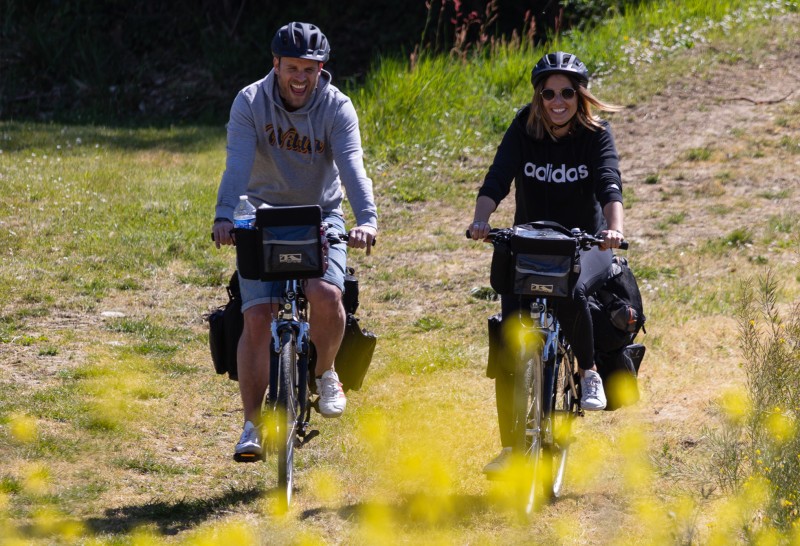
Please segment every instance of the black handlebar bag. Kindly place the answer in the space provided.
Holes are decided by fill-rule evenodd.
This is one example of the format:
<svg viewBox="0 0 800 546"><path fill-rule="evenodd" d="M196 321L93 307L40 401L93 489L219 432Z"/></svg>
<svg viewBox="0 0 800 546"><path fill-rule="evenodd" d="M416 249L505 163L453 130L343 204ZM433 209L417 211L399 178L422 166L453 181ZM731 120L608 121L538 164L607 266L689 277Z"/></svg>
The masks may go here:
<svg viewBox="0 0 800 546"><path fill-rule="evenodd" d="M494 289L499 293L512 293L527 296L542 296L554 298L570 297L580 271L580 263L577 242L566 228L554 222L534 222L514 226L510 238L506 241L496 245L492 263L491 282Z"/></svg>
<svg viewBox="0 0 800 546"><path fill-rule="evenodd" d="M324 274L324 258L321 228L322 220L322 211L318 205L302 206L268 207L256 209L256 230L235 230L237 255L237 267L244 278L266 281L282 281L292 279L318 278Z"/></svg>

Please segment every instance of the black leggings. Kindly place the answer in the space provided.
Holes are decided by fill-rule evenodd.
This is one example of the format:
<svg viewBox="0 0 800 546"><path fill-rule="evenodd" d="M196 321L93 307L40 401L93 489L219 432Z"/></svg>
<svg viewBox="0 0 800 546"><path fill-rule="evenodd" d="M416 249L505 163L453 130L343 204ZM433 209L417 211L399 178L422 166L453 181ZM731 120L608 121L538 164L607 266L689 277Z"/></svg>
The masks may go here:
<svg viewBox="0 0 800 546"><path fill-rule="evenodd" d="M571 298L552 302L555 308L555 313L566 336L569 340L579 366L583 369L591 369L594 364L594 339L591 315L588 303L588 296L605 283L610 276L610 269L613 255L611 251L603 251L593 246L589 251L581 251L581 271ZM509 447L513 445L512 431L513 425L513 397L514 375L506 371L499 370L495 381L498 418L502 447ZM521 298L512 294L501 297L502 319L516 315L521 306L528 307L532 298Z"/></svg>

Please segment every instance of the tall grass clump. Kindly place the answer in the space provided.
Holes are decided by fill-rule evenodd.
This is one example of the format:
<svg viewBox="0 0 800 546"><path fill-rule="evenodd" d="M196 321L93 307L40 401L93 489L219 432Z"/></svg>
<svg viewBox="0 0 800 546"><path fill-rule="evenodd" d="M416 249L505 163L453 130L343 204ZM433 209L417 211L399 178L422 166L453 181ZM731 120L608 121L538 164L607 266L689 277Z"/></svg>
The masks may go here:
<svg viewBox="0 0 800 546"><path fill-rule="evenodd" d="M738 312L743 365L746 373L746 384L743 392L725 394L721 403L724 425L712 435L714 471L719 485L727 492L739 495L743 492L760 490L757 511L764 515L747 526L748 532L758 533L760 525L786 532L795 532L800 523L800 406L800 305L795 304L783 313L778 302L778 284L768 272L756 285L751 281L744 281Z"/></svg>
<svg viewBox="0 0 800 546"><path fill-rule="evenodd" d="M497 135L504 131L515 109L530 100L528 76L535 55L528 46L518 43L503 43L494 48L493 54L465 61L444 56L420 55L412 67L405 59L385 58L374 67L363 86L351 92L357 105L365 145L381 162L404 163L419 156L421 151L432 151L447 159L463 154L471 154L469 148L497 140Z"/></svg>

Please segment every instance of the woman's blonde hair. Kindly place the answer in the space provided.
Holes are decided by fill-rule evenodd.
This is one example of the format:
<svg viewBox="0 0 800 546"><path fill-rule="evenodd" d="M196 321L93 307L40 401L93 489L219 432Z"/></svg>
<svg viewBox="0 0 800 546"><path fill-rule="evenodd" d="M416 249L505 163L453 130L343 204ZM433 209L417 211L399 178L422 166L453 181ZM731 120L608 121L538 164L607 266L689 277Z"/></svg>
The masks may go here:
<svg viewBox="0 0 800 546"><path fill-rule="evenodd" d="M602 128L601 119L593 114L593 108L601 111L614 112L621 110L621 106L602 102L592 94L590 90L576 79L567 74L561 74L569 79L577 95L577 111L570 124L579 123L590 130L595 131ZM545 112L541 93L548 78L543 78L534 88L530 111L526 125L527 133L534 138L540 140L549 135L553 140L557 139L554 132L554 128L547 119Z"/></svg>

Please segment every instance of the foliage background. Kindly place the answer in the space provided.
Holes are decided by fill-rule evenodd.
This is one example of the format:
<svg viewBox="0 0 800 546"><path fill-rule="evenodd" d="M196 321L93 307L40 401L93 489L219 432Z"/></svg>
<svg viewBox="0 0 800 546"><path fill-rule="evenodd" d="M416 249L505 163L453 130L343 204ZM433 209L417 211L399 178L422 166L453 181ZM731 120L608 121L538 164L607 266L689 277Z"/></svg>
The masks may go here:
<svg viewBox="0 0 800 546"><path fill-rule="evenodd" d="M310 21L320 26L334 45L328 66L339 85L360 81L379 57L407 57L418 43L435 52L452 47L457 28L468 28L470 39L477 39L477 22L491 20L488 30L493 36L527 35L528 40L541 41L548 33L591 20L639 1L605 0L596 3L583 0L416 0L412 1L376 0L275 2L247 0L179 0L164 2L157 0L3 0L0 7L0 119L99 121L112 124L146 122L224 122L235 91L267 73L271 58L269 43L277 27L291 20Z"/></svg>

